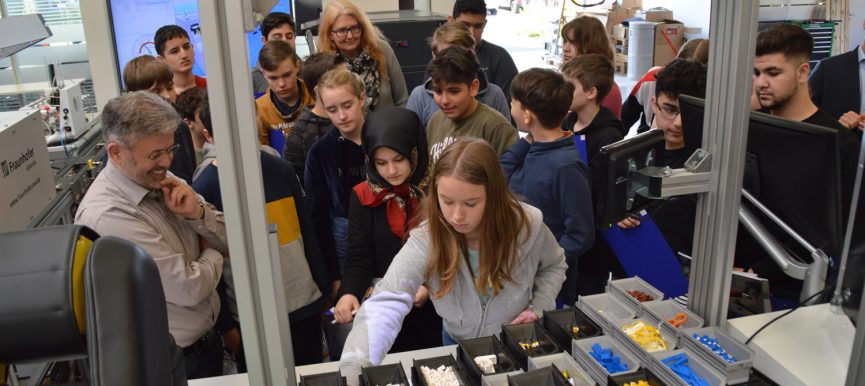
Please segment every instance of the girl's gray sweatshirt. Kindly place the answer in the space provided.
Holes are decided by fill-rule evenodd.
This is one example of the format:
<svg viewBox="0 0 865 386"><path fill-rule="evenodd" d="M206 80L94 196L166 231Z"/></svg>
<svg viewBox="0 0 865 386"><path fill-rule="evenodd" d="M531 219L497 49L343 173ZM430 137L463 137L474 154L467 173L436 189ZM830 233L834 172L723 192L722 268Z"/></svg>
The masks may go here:
<svg viewBox="0 0 865 386"><path fill-rule="evenodd" d="M432 301L449 335L458 341L497 334L530 304L539 316L544 310L555 309L555 299L564 281L567 268L563 251L549 229L544 225L540 210L526 204L521 204L529 220L527 226L519 236L518 261L511 273L514 282L505 282L503 289L484 306L474 284L474 277L465 260L461 257L456 278L450 293ZM400 330L403 319L411 309L416 291L424 282L424 276L430 257L428 225L424 223L410 233L408 241L395 257L383 279L377 283L372 296L363 303L356 316L341 357L340 369L351 385L357 385L361 368L380 364ZM434 277L427 284L431 293L441 288L438 278ZM418 334L440 334L442 331L417 331Z"/></svg>

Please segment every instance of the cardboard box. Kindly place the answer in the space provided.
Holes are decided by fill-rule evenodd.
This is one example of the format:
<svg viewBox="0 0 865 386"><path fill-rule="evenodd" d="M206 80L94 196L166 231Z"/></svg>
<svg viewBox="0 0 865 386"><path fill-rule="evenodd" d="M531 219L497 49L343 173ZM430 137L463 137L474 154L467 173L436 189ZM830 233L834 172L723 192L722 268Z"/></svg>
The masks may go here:
<svg viewBox="0 0 865 386"><path fill-rule="evenodd" d="M574 16L577 17L586 15L598 18L604 26L609 36L613 36L613 30L615 26L621 24L623 20L634 17L639 9L640 8L617 8L608 12L579 12Z"/></svg>
<svg viewBox="0 0 865 386"><path fill-rule="evenodd" d="M672 23L658 23L655 27L655 44L653 53L653 66L663 66L675 59L679 49L684 44L684 24L677 22Z"/></svg>
<svg viewBox="0 0 865 386"><path fill-rule="evenodd" d="M663 22L673 19L673 12L669 10L662 8L653 8L645 11L643 17L646 21L653 22Z"/></svg>
<svg viewBox="0 0 865 386"><path fill-rule="evenodd" d="M642 0L622 0L621 6L609 6L605 7L599 6L584 8L579 8L579 11L575 13L573 17L567 19L568 21L576 17L586 15L592 16L598 18L605 26L608 35L612 36L614 27L622 23L623 20L637 16L637 12L641 10L642 4ZM613 2L604 2L606 4Z"/></svg>

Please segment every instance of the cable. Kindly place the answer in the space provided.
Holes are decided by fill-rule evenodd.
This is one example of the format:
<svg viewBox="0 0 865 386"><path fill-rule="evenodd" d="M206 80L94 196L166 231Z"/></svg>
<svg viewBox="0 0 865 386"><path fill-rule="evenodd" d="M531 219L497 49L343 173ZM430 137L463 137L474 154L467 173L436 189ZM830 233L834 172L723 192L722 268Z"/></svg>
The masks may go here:
<svg viewBox="0 0 865 386"><path fill-rule="evenodd" d="M580 4L575 0L571 0L572 3L578 7L587 8L604 4L605 2L605 0L600 0L599 2L591 4Z"/></svg>
<svg viewBox="0 0 865 386"><path fill-rule="evenodd" d="M823 290L812 295L798 304L793 308L782 314L776 317L764 325L751 335L748 339L744 344L747 345L761 332L766 328L778 320L788 315L802 306L811 300L815 298L828 292L834 288L828 287Z"/></svg>

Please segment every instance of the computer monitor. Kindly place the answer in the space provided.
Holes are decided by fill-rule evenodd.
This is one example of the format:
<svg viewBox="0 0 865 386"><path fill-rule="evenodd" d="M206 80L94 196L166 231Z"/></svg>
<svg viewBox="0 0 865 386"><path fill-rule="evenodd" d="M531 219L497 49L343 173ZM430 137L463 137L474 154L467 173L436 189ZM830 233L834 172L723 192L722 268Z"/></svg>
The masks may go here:
<svg viewBox="0 0 865 386"><path fill-rule="evenodd" d="M663 132L659 130L651 130L633 137L602 147L600 153L603 161L598 164L600 169L599 175L604 176L598 183L596 187L597 200L596 217L596 223L599 228L608 228L632 214L637 213L648 205L649 199L635 189L635 185L629 183L634 177L634 172L643 168L657 165L658 156L663 152L664 146Z"/></svg>
<svg viewBox="0 0 865 386"><path fill-rule="evenodd" d="M839 147L839 133L834 129L789 120L758 112L751 112L749 120L747 149L743 187L813 246L823 250L827 255L836 259L840 259L843 239ZM702 99L682 95L679 99L686 146L701 147L703 129L704 103ZM790 254L806 262L812 261L809 253L771 221L763 217L761 221L784 246ZM753 210L761 218L760 210Z"/></svg>
<svg viewBox="0 0 865 386"><path fill-rule="evenodd" d="M194 0L170 0L158 1L136 0L107 0L115 50L117 68L120 75L126 63L136 57L147 54L157 56L153 40L156 30L165 25L175 24L185 29L195 50L195 64L192 73L199 76L206 76L203 39L198 10L198 2ZM262 46L260 28L247 34L250 67L257 63L258 53ZM290 0L279 0L272 10L292 14Z"/></svg>

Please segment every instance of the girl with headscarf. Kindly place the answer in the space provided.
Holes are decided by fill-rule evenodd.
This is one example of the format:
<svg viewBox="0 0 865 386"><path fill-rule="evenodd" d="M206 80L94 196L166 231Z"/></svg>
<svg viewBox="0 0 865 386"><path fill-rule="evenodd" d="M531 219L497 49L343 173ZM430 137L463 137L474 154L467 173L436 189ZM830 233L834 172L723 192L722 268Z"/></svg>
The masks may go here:
<svg viewBox="0 0 865 386"><path fill-rule="evenodd" d="M428 168L428 151L425 132L417 114L403 108L391 107L372 112L364 124L362 144L367 158L367 179L353 188L349 208L349 234L348 257L341 287L337 294L338 301L333 313L338 323L346 323L351 321L369 287L386 273L394 257L408 238L409 232L419 221L419 206L422 193L418 185L423 181ZM413 310L408 314L391 350L396 352L441 346L441 320L428 300L429 292L422 285L416 293Z"/></svg>

